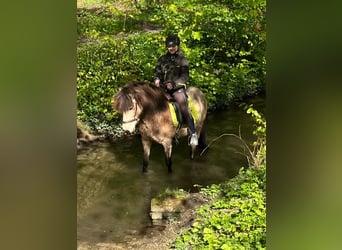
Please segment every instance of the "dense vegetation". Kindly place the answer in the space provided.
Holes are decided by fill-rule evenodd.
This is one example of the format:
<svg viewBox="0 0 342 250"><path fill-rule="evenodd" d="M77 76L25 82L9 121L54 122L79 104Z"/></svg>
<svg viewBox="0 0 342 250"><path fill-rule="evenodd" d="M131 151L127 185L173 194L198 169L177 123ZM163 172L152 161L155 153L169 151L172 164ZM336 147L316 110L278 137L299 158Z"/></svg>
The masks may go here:
<svg viewBox="0 0 342 250"><path fill-rule="evenodd" d="M266 37L265 24L266 0L158 0L120 1L94 0L98 4L93 9L78 8L78 42L78 67L77 84L78 118L87 124L96 132L111 134L118 133L119 114L112 110L112 96L120 87L133 80L151 82L155 63L159 56L165 52L164 43L165 36L170 33L178 33L181 39L181 47L191 64L190 74L191 80L190 84L200 87L206 95L210 109L223 108L235 101L264 90L266 61L265 57ZM248 168L242 168L238 176L227 182L200 189L206 196L213 199L211 203L197 210L198 217L189 230L182 233L173 244L172 248L179 249L265 249L266 242L266 120L252 107L247 107L246 111L254 117L257 125L255 132L257 139L250 148L245 144L249 164Z"/></svg>
<svg viewBox="0 0 342 250"><path fill-rule="evenodd" d="M203 188L202 192L209 196L216 195L220 197L214 202L209 205L202 206L197 212L198 217L190 229L179 236L173 244L176 249L266 249L266 207L265 194L266 190L265 175L266 174L265 165L262 165L260 169L241 169L239 175L223 184L213 185L207 188Z"/></svg>
<svg viewBox="0 0 342 250"><path fill-rule="evenodd" d="M197 210L197 218L190 229L182 233L173 244L173 248L178 249L266 249L266 122L263 116L251 107L246 111L251 114L257 123L254 133L258 136L253 145L253 149L248 149L248 155L246 155L249 159L249 168L242 168L236 177L224 183L211 185L200 190L204 194L213 201L206 205Z"/></svg>
<svg viewBox="0 0 342 250"><path fill-rule="evenodd" d="M78 67L77 84L78 118L86 123L97 132L114 134L119 115L111 109L112 96L120 87L133 80L146 81L151 81L155 64L159 56L165 52L164 41L166 35L170 33L178 33L181 39L181 47L190 62L190 84L200 87L205 94L211 109L226 107L232 101L256 94L264 89L265 79L265 40L266 36L265 23L266 0L223 0L219 1L207 0L145 1L141 0L124 2L106 1L92 9L78 8L78 42Z"/></svg>

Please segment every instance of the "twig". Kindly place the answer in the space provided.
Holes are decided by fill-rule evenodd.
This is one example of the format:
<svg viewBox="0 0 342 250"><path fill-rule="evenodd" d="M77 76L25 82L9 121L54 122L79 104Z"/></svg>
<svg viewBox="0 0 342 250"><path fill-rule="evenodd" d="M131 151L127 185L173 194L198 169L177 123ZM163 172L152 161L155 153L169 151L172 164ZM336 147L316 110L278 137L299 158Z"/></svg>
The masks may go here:
<svg viewBox="0 0 342 250"><path fill-rule="evenodd" d="M201 157L202 155L211 145L211 144L224 136L237 136L234 134L224 134L220 135L220 136L213 139L202 151L200 155Z"/></svg>
<svg viewBox="0 0 342 250"><path fill-rule="evenodd" d="M210 142L202 151L200 155L201 157L203 154L212 144L213 143L219 139L225 136L232 136L239 139L243 144L248 151L251 156L253 156L253 155L250 149L246 143L241 137L241 135L239 136L235 135L237 134L232 134L228 133L230 134L223 134L218 137L217 137Z"/></svg>
<svg viewBox="0 0 342 250"><path fill-rule="evenodd" d="M203 154L211 145L213 143L224 136L232 136L239 139L242 144L244 149L247 150L248 153L247 154L245 150L244 152L248 162L248 165L254 168L259 169L263 161L259 156L258 151L259 150L264 147L264 145L263 141L259 142L259 145L253 147L253 152L244 140L242 139L240 131L240 127L239 129L239 136L235 134L223 134L218 137L217 137L210 142L202 151L200 154L201 157Z"/></svg>

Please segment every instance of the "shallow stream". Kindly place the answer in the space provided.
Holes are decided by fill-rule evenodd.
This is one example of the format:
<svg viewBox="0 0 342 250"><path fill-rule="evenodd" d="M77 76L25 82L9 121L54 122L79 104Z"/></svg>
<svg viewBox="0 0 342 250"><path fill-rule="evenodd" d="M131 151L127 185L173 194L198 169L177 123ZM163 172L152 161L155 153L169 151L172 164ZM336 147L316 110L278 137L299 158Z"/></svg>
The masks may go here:
<svg viewBox="0 0 342 250"><path fill-rule="evenodd" d="M253 133L255 125L251 117L240 107L233 107L228 110L215 112L208 114L207 123L207 139L210 144L209 148L200 157L198 152L194 160L189 160L189 150L185 138L181 140L179 144L174 144L172 156L173 166L173 173L169 174L165 165L162 146L157 144L152 145L148 174L142 174L142 165L143 151L139 135L122 138L109 142L96 142L79 152L77 159L77 235L78 241L87 242L122 242L127 235L142 235L152 227L149 216L150 202L151 198L166 189L180 188L192 192L198 191L197 185L204 186L225 181L235 176L240 168L248 165L241 142L236 138L225 134L232 134L241 135L245 142L249 144L255 140ZM247 101L253 103L255 108L265 114L265 99L257 97Z"/></svg>

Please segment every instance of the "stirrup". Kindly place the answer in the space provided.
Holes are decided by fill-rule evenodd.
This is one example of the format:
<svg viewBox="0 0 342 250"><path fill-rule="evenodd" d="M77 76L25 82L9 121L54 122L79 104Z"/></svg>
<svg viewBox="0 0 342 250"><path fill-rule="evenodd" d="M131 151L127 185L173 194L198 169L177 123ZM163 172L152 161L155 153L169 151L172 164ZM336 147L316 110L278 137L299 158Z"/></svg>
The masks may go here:
<svg viewBox="0 0 342 250"><path fill-rule="evenodd" d="M196 133L193 133L191 136L189 141L189 145L197 146L198 144L198 139Z"/></svg>

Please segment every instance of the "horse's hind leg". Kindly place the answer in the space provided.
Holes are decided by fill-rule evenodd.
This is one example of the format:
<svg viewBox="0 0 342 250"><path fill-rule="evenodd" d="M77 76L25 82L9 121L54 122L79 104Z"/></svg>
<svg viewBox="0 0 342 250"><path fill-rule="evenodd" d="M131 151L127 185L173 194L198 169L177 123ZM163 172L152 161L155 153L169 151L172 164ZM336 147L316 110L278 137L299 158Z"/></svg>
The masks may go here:
<svg viewBox="0 0 342 250"><path fill-rule="evenodd" d="M143 163L143 171L144 173L148 171L147 170L149 162L150 152L152 141L146 138L142 138L143 150L144 150Z"/></svg>
<svg viewBox="0 0 342 250"><path fill-rule="evenodd" d="M172 172L172 162L171 158L172 150L172 142L171 140L167 143L163 143L163 145L165 156L165 162L167 166L169 174L170 173Z"/></svg>
<svg viewBox="0 0 342 250"><path fill-rule="evenodd" d="M200 132L199 141L199 143L198 148L202 150L207 147L207 136L206 132L205 123L204 123L202 128Z"/></svg>
<svg viewBox="0 0 342 250"><path fill-rule="evenodd" d="M197 146L195 145L190 145L190 157L193 161L196 149Z"/></svg>

